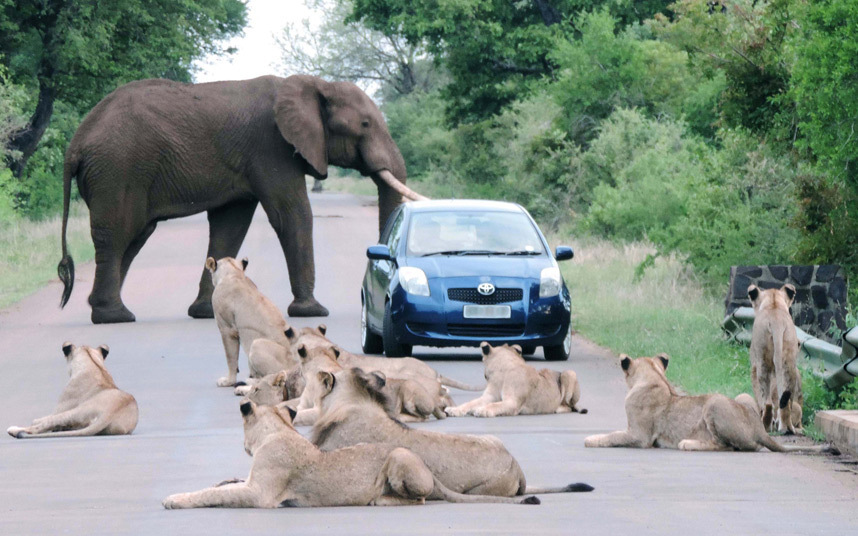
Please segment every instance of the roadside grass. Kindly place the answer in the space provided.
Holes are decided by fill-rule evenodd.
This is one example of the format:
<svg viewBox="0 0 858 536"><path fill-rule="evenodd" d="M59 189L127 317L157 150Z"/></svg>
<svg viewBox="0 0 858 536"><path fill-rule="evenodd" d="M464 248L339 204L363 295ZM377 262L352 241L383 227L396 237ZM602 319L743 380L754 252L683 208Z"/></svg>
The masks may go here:
<svg viewBox="0 0 858 536"><path fill-rule="evenodd" d="M0 308L7 307L42 287L46 283L57 278L57 265L61 258L61 217L57 216L43 221L34 221L23 218L11 218L0 222L0 285ZM70 251L77 265L91 260L95 254L90 235L88 212L83 202L79 201L71 205L67 238Z"/></svg>
<svg viewBox="0 0 858 536"><path fill-rule="evenodd" d="M723 305L695 279L691 271L676 257L661 257L636 280L635 268L656 250L646 243L615 244L599 239L572 240L575 256L572 262L560 263L572 296L573 327L587 338L619 354L626 353L633 357L652 356L664 351L671 357L666 376L691 394L719 392L731 397L743 392L751 392L748 349L722 340L720 324L723 314ZM551 242L559 243L556 236Z"/></svg>
<svg viewBox="0 0 858 536"><path fill-rule="evenodd" d="M594 238L571 240L576 253L572 262L560 263L572 296L573 327L584 336L616 353L627 353L633 357L652 356L664 351L671 356L667 377L689 394L721 393L732 398L743 392L751 394L749 348L726 340L722 337L720 324L724 314L723 300L716 290L704 285L682 261L675 257L659 257L639 278L635 277L637 267L656 249L645 243L618 244ZM804 400L804 421L809 436L818 438L820 434L812 424L817 410L858 407L858 382L853 382L837 393L827 389L821 379L800 363ZM571 242L559 237L564 235L552 236L551 243Z"/></svg>

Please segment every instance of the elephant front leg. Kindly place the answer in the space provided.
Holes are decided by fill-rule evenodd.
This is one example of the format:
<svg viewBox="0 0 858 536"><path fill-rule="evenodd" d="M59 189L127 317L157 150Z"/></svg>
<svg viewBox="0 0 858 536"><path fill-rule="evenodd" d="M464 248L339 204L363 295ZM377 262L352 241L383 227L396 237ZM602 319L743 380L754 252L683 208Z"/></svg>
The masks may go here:
<svg viewBox="0 0 858 536"><path fill-rule="evenodd" d="M252 221L253 215L258 203L255 199L237 202L208 211L209 231L210 235L207 256L218 260L224 257L236 257ZM198 296L188 309L188 315L194 318L214 318L211 300L213 285L209 271L203 268L199 284Z"/></svg>
<svg viewBox="0 0 858 536"><path fill-rule="evenodd" d="M313 236L313 217L303 180L301 184L302 191L283 203L278 205L272 200L262 202L272 226L277 234L283 250L287 264L292 292L294 299L287 309L287 314L292 317L328 316L329 311L314 298L315 274Z"/></svg>

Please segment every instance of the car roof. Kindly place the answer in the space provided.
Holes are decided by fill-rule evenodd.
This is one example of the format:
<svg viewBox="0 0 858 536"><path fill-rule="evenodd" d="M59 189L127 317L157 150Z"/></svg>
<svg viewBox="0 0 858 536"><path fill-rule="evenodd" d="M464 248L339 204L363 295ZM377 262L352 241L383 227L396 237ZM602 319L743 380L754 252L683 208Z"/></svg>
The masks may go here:
<svg viewBox="0 0 858 536"><path fill-rule="evenodd" d="M415 201L407 203L408 209L413 212L424 212L458 210L471 210L501 212L516 212L521 213L525 211L521 206L515 203L499 201L466 199L444 199L440 200Z"/></svg>

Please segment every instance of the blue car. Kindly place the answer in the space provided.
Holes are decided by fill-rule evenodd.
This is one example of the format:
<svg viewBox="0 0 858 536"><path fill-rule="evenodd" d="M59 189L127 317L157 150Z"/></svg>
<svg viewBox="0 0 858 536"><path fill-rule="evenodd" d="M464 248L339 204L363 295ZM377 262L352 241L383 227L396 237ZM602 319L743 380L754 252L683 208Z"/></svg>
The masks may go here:
<svg viewBox="0 0 858 536"><path fill-rule="evenodd" d="M440 347L455 346L478 346L480 342L519 344L526 356L542 346L547 360L567 360L571 344L571 309L570 296L556 262L573 258L572 248L561 246L552 254L542 233L525 209L514 203L470 200L435 200L405 203L392 213L377 245L367 248L369 260L362 286L361 342L364 353L400 357L410 355L413 345Z"/></svg>

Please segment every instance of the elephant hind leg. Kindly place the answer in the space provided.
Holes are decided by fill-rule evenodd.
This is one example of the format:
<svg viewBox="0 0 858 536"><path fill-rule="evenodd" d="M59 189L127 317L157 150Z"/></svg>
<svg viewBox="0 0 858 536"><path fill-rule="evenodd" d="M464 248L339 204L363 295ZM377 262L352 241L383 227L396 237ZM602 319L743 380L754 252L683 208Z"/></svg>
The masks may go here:
<svg viewBox="0 0 858 536"><path fill-rule="evenodd" d="M236 256L251 224L258 203L255 199L238 201L228 205L216 208L208 211L209 231L209 242L207 256L217 259ZM198 296L188 309L188 315L194 318L213 318L213 312L211 304L211 297L213 286L210 273L204 268L200 279Z"/></svg>
<svg viewBox="0 0 858 536"><path fill-rule="evenodd" d="M96 267L93 288L88 300L92 308L91 319L94 324L131 322L135 321L135 316L125 306L122 302L120 294L122 279L122 261L125 253L131 241L126 236L126 231L121 224L103 224L93 220L91 232L95 249L95 257Z"/></svg>
<svg viewBox="0 0 858 536"><path fill-rule="evenodd" d="M123 256L120 268L120 290L123 285L129 268L133 260L145 244L148 239L153 233L157 224L155 221L146 226L140 234L130 243Z"/></svg>

